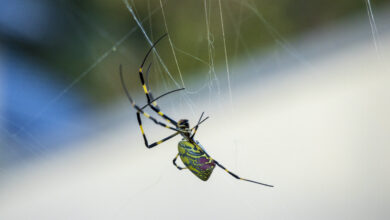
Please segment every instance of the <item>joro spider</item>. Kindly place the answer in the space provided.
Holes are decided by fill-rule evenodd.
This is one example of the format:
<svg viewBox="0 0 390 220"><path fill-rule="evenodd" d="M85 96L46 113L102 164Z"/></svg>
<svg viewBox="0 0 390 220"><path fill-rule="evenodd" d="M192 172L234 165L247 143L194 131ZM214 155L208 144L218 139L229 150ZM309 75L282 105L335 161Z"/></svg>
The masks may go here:
<svg viewBox="0 0 390 220"><path fill-rule="evenodd" d="M218 166L224 170L236 179L250 182L270 187L274 186L243 178L242 178L226 169L226 168L210 156L200 144L199 142L194 140L194 137L198 129L199 125L209 118L208 116L202 120L204 112L201 115L197 123L194 127L190 128L188 119L182 119L177 121L168 116L161 111L156 101L160 98L171 93L185 89L183 88L174 90L166 93L156 98L154 98L151 92L148 88L148 85L144 78L143 69L145 63L152 50L160 40L164 38L167 34L165 34L156 41L149 50L144 58L139 70L139 75L142 85L145 94L148 102L145 106L141 107L138 106L131 97L123 79L122 67L120 64L120 75L121 83L125 93L131 104L136 110L137 120L147 148L152 148L174 137L179 134L182 136L182 140L178 144L178 153L173 160L173 163L179 170L188 169L199 178L204 181L207 181L212 173L215 166ZM156 124L174 131L175 133L159 141L149 144L142 126L141 114L152 121ZM144 111L144 109L148 106L161 117L169 123L170 125L161 122ZM186 167L181 167L176 164L177 157L179 156ZM151 64L147 67L146 75L148 75Z"/></svg>

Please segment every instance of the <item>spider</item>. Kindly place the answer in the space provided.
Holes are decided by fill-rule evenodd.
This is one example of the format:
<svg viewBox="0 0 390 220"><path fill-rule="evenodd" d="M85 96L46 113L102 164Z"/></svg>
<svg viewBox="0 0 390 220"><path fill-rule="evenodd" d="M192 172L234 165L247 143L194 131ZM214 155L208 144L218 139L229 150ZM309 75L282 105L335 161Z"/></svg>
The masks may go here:
<svg viewBox="0 0 390 220"><path fill-rule="evenodd" d="M166 93L156 98L154 98L151 92L148 88L148 83L144 80L143 68L146 61L152 50L160 40L164 38L167 34L165 34L154 43L145 56L139 70L139 75L142 86L148 102L145 106L141 107L138 106L131 97L124 81L121 64L119 70L122 87L133 108L135 107L137 119L146 147L150 149L180 134L182 136L182 140L178 144L178 149L179 153L173 158L173 163L179 170L188 169L199 178L204 181L207 181L212 173L215 166L220 167L236 179L250 182L270 187L274 186L243 178L242 178L226 169L226 168L208 154L198 141L194 140L194 137L198 129L199 125L209 118L208 116L202 120L204 112L201 115L197 123L194 127L190 128L189 121L186 119L182 119L177 121L162 112L156 101L160 98L171 93L185 89L183 88L174 90ZM175 133L159 141L149 144L142 126L141 115L142 115L149 119L158 125L174 131ZM168 123L166 124L153 117L144 111L145 107L149 107ZM186 167L181 167L176 164L177 157L179 156ZM148 75L151 64L147 67L146 75Z"/></svg>

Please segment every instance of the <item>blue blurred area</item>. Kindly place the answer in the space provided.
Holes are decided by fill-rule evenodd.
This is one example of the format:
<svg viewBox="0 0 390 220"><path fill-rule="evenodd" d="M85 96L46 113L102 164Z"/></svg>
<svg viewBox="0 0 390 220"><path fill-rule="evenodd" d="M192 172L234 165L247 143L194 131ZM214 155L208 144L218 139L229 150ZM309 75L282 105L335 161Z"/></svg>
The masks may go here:
<svg viewBox="0 0 390 220"><path fill-rule="evenodd" d="M6 0L0 0L0 5L3 7L0 7L0 28L1 32L9 37L25 40L38 43L42 43L42 39L46 37L51 28L50 28L52 20L54 16L55 11L53 11L51 6L48 2L40 0L31 1L25 0L16 0L12 1Z"/></svg>
<svg viewBox="0 0 390 220"><path fill-rule="evenodd" d="M88 132L88 119L87 114L89 106L85 99L78 92L77 88L73 88L59 99L55 100L56 96L62 92L69 82L61 79L56 71L49 67L31 52L31 48L38 47L47 44L46 40L64 31L64 27L54 25L56 10L49 2L40 0L32 1L20 0L12 1L0 0L0 48L0 140L0 167L17 162L22 158L45 154L55 149L61 148L66 143L84 135Z"/></svg>
<svg viewBox="0 0 390 220"><path fill-rule="evenodd" d="M12 51L2 50L1 57L1 73L2 89L1 122L2 131L6 138L2 140L3 156L8 154L7 158L12 160L16 157L32 155L61 147L67 140L78 137L87 131L87 123L86 112L88 106L77 92L77 89L71 90L64 96L54 103L53 100L62 90L66 86L57 80L46 76L55 75L55 72L48 69L23 56Z"/></svg>

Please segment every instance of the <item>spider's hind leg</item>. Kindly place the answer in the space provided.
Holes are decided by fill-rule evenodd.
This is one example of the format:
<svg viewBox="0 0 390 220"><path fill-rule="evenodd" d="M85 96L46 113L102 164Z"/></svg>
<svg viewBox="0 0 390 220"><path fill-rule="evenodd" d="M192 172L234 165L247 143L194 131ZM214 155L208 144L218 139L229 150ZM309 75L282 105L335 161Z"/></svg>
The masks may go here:
<svg viewBox="0 0 390 220"><path fill-rule="evenodd" d="M216 164L218 166L224 170L228 173L235 178L239 180L242 180L254 183L259 184L264 186L273 187L272 185L266 184L251 180L242 178L237 175L233 173L228 170L218 162L215 159L214 161Z"/></svg>

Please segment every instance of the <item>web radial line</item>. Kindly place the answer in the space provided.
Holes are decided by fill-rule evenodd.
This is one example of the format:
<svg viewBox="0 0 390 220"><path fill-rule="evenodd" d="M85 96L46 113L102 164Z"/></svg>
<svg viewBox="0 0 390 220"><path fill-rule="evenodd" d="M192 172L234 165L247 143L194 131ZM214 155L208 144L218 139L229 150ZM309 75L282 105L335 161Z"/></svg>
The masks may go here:
<svg viewBox="0 0 390 220"><path fill-rule="evenodd" d="M128 1L129 0L123 0L124 3L128 9L133 18L136 22L138 26L142 32L148 42L152 47L153 43L150 39L142 25L142 24L137 17L134 12L134 11ZM166 72L177 88L180 88L180 84L175 80L170 72L159 54L155 48L153 48L153 51L156 56L158 59L165 72ZM186 89L186 93L182 94L185 96L185 99L184 99L189 107L193 115L195 115L193 108L194 104L186 94L190 92L188 91L190 90Z"/></svg>
<svg viewBox="0 0 390 220"><path fill-rule="evenodd" d="M178 62L174 48L170 35L168 35L168 39L171 47L174 58L178 71L182 84L182 85L184 88L186 87L184 82L180 68ZM163 5L161 0L160 0L160 4L163 18L165 27L167 33L169 33L169 32L168 28L164 11Z"/></svg>
<svg viewBox="0 0 390 220"><path fill-rule="evenodd" d="M236 32L237 37L235 41L234 54L234 55L232 56L237 57L238 48L239 44L239 42L241 39L240 33L241 29L242 20L242 5L240 5L238 20L237 22L238 26L235 25L235 19L234 19L230 19L234 21L232 23L235 27L233 28L237 31ZM228 14L230 18L233 16L229 15L232 13L230 12L231 13L226 13ZM227 7L229 11L230 11L230 7Z"/></svg>
<svg viewBox="0 0 390 220"><path fill-rule="evenodd" d="M209 78L209 101L211 104L211 97L212 83L211 78L212 80L211 72L213 64L212 62L211 55L212 55L210 51L210 41L209 37L210 33L209 27L209 23L207 11L207 4L206 0L204 0L204 5L205 17L206 29L206 33L208 42L207 46L208 44L209 65L209 72L208 70Z"/></svg>
<svg viewBox="0 0 390 220"><path fill-rule="evenodd" d="M242 5L240 3L240 15L238 19L238 22L235 21L237 21L235 17L234 18L230 15L232 14L230 7L226 7L226 8L228 11L228 18L230 18L230 21L229 21L233 26L237 37L235 41L235 48L234 57L237 57L237 53L239 46L240 43L245 50L247 54L250 54L249 46L247 44L243 39L240 31L241 29L241 25L243 21L242 17L242 13L243 9ZM248 56L248 60L250 60L253 64L254 65L258 65L252 56Z"/></svg>
<svg viewBox="0 0 390 220"><path fill-rule="evenodd" d="M174 45L174 49L181 53L190 57L204 64L210 68L209 62L208 64L205 60L204 60L189 53L175 46Z"/></svg>
<svg viewBox="0 0 390 220"><path fill-rule="evenodd" d="M233 105L233 101L232 94L230 78L230 72L229 68L227 52L226 43L225 33L224 26L223 16L222 9L221 0L219 0L218 3L219 3L219 7L221 23L222 32L223 40L224 50L225 60L227 75L228 85L230 101L230 104Z"/></svg>
<svg viewBox="0 0 390 220"><path fill-rule="evenodd" d="M378 55L379 55L378 38L378 32L375 20L372 9L371 5L371 1L370 0L366 0L366 8L370 24L373 41L375 49Z"/></svg>
<svg viewBox="0 0 390 220"><path fill-rule="evenodd" d="M265 26L271 35L271 36L275 38L277 43L295 58L303 64L310 67L312 66L310 62L309 62L290 46L289 42L280 34L278 30L273 27L264 17L258 10L258 9L251 5L247 2L243 1L233 0L233 2L236 2L243 5L244 6L248 9L252 11Z"/></svg>
<svg viewBox="0 0 390 220"><path fill-rule="evenodd" d="M29 132L22 128L19 133L23 133L29 137L37 146L38 144L39 149L37 149L33 146L31 146L32 148L30 149L29 147L29 150L30 152L36 154L34 155L38 155L37 153L33 151L34 149L38 151L42 154L45 152L43 151L49 149L39 141ZM23 144L21 140L18 138L18 134L12 133L10 132L5 128L1 126L0 125L0 130L3 130L6 135L10 138L16 143L19 144ZM14 122L8 119L7 119L0 115L0 120L5 121L3 122L8 123L15 128L19 129L22 127L20 126Z"/></svg>
<svg viewBox="0 0 390 220"><path fill-rule="evenodd" d="M133 9L129 3L128 0L123 0L123 1L128 9L133 18L136 22L138 26L142 32L148 42L152 47L153 43L150 39L141 23L137 17L136 16ZM180 84L175 80L166 66L162 59L154 47L153 50L153 51L166 72L177 87L180 88Z"/></svg>
<svg viewBox="0 0 390 220"><path fill-rule="evenodd" d="M129 31L119 40L109 49L104 53L90 66L77 77L64 89L55 97L51 100L43 107L41 111L36 114L27 122L23 125L14 133L12 134L16 135L23 130L39 118L55 103L59 100L74 86L82 79L90 73L95 67L112 53L116 51L117 47L119 46L127 39L136 31L137 27L134 27ZM151 13L152 15L158 11L160 9L156 9ZM146 21L149 17L146 17L142 22Z"/></svg>
<svg viewBox="0 0 390 220"><path fill-rule="evenodd" d="M219 81L216 75L214 67L214 62L213 49L214 47L212 39L211 41L210 23L209 25L210 20L209 16L209 12L207 8L207 0L204 0L205 21L206 23L206 31L208 43L209 64L210 68L209 70L210 82L211 82L209 87L210 93L209 91L210 96L209 97L209 101L211 101L211 90L213 85L212 82L214 76L215 83L217 88L217 94L220 95Z"/></svg>
<svg viewBox="0 0 390 220"><path fill-rule="evenodd" d="M9 137L7 138L13 139L11 140L17 144L22 145L26 145L24 142L23 144L21 140L16 137L18 136L16 136L11 133L6 129L2 127L0 127L0 131L1 129L5 135ZM34 147L34 146L30 145L32 146L29 146L28 151L35 155L39 155L40 152L42 155L43 151L42 153L40 150L38 150L39 152L33 151ZM39 146L39 143L36 144Z"/></svg>

